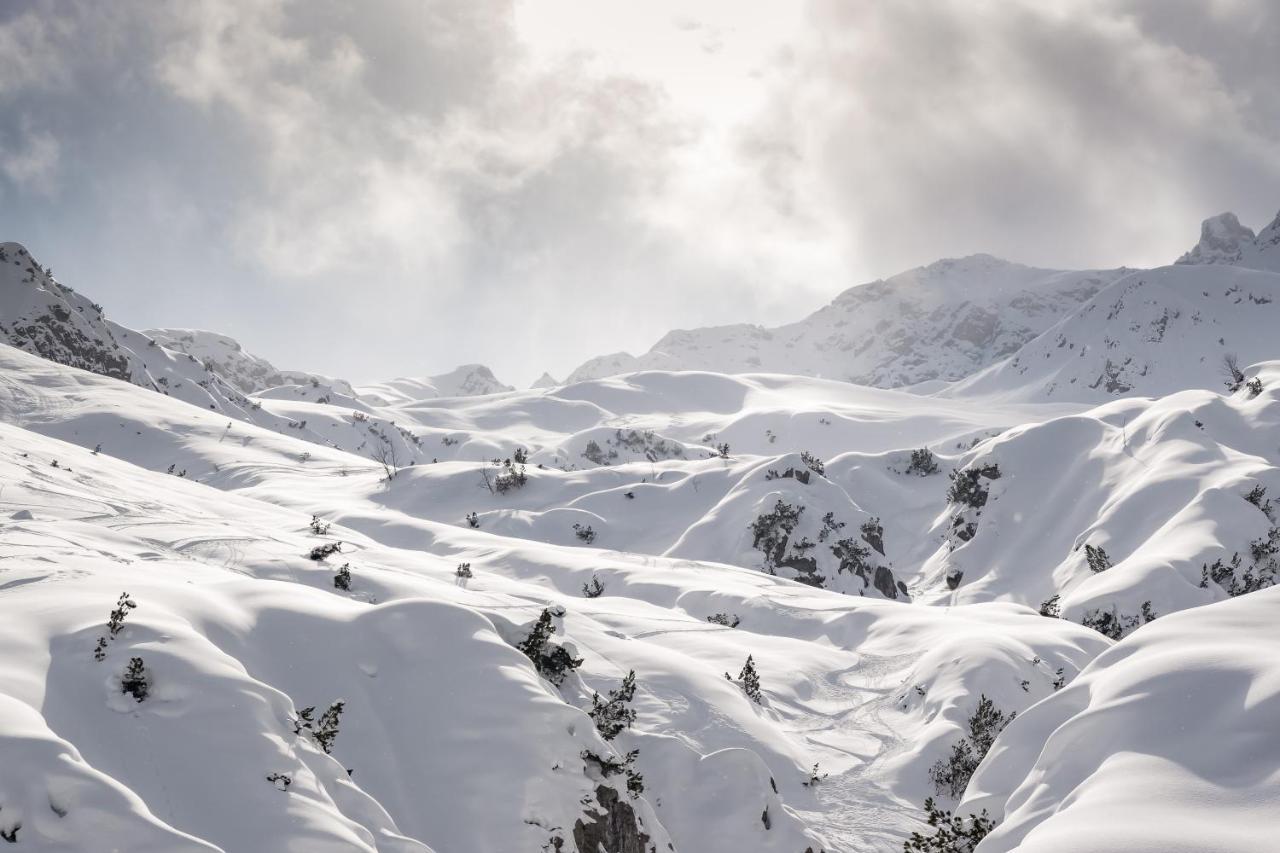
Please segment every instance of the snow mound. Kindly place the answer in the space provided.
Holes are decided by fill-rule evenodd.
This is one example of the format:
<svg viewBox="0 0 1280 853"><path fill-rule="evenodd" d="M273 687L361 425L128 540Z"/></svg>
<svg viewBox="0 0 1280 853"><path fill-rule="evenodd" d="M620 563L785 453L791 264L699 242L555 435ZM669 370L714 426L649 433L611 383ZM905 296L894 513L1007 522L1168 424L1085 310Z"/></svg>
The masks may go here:
<svg viewBox="0 0 1280 853"><path fill-rule="evenodd" d="M1280 631L1274 618L1280 606L1280 588L1178 614L1146 627L1097 658L1070 686L1023 713L1006 729L974 777L960 810L965 813L987 809L1001 824L979 846L983 853L1099 853L1122 850L1138 853L1249 853L1266 848L1280 805L1280 747L1275 738L1275 722L1280 716Z"/></svg>

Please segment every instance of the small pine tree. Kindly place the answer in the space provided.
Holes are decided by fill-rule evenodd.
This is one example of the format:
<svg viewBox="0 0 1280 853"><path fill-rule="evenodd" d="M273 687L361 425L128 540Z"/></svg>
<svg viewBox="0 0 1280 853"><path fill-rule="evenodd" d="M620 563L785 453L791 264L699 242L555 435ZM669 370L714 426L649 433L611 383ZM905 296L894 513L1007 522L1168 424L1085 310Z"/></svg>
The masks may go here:
<svg viewBox="0 0 1280 853"><path fill-rule="evenodd" d="M939 467L933 453L927 448L912 450L910 461L905 473L926 476L939 472Z"/></svg>
<svg viewBox="0 0 1280 853"><path fill-rule="evenodd" d="M572 527L575 532L575 536L580 540L587 544L592 544L596 537L596 533L590 525L584 526L576 522Z"/></svg>
<svg viewBox="0 0 1280 853"><path fill-rule="evenodd" d="M708 622L721 625L732 628L736 628L740 623L740 618L735 614L717 613L706 618Z"/></svg>
<svg viewBox="0 0 1280 853"><path fill-rule="evenodd" d="M333 580L335 588L345 591L349 591L351 587L351 573L349 563L344 563L338 570Z"/></svg>
<svg viewBox="0 0 1280 853"><path fill-rule="evenodd" d="M945 793L958 800L963 794L973 773L992 746L996 737L1016 716L1016 712L1007 716L997 708L989 698L982 694L978 706L967 721L968 737L962 737L953 745L951 754L948 758L939 760L929 769L929 776L939 794Z"/></svg>
<svg viewBox="0 0 1280 853"><path fill-rule="evenodd" d="M132 657L121 679L122 693L132 695L139 704L148 697L151 685L150 676L141 657Z"/></svg>
<svg viewBox="0 0 1280 853"><path fill-rule="evenodd" d="M312 737L326 754L331 754L334 742L339 732L339 722L345 706L344 701L336 701L330 705L315 723L311 731Z"/></svg>
<svg viewBox="0 0 1280 853"><path fill-rule="evenodd" d="M611 740L634 723L637 713L627 705L633 700L636 688L635 673L633 669L623 680L619 688L609 691L608 699L602 699L598 693L593 693L591 709L589 713L598 731L605 740Z"/></svg>
<svg viewBox="0 0 1280 853"><path fill-rule="evenodd" d="M316 535L327 535L330 525L320 520L318 516L314 515L309 525L311 532Z"/></svg>
<svg viewBox="0 0 1280 853"><path fill-rule="evenodd" d="M1061 614L1059 605L1060 595L1056 594L1042 602L1038 613L1042 616L1053 618L1059 618Z"/></svg>
<svg viewBox="0 0 1280 853"><path fill-rule="evenodd" d="M980 815L970 814L968 818L956 817L950 812L938 808L931 796L925 802L926 820L929 826L936 829L935 833L927 836L915 831L903 846L904 853L973 853L980 841L994 829L995 823L984 809Z"/></svg>
<svg viewBox="0 0 1280 853"><path fill-rule="evenodd" d="M811 471L820 476L825 476L825 466L823 460L816 456L811 454L806 451L801 451L801 462Z"/></svg>
<svg viewBox="0 0 1280 853"><path fill-rule="evenodd" d="M582 588L584 596L588 598L598 598L604 593L605 587L594 574L589 585L584 583Z"/></svg>
<svg viewBox="0 0 1280 853"><path fill-rule="evenodd" d="M466 520L471 528L478 529L480 526L478 515L473 511L466 516Z"/></svg>
<svg viewBox="0 0 1280 853"><path fill-rule="evenodd" d="M723 459L728 459L730 452L730 446L727 442L723 442L716 445L717 455Z"/></svg>
<svg viewBox="0 0 1280 853"><path fill-rule="evenodd" d="M459 583L464 583L473 577L471 566L470 562L462 562L457 567L455 571L455 577Z"/></svg>
<svg viewBox="0 0 1280 853"><path fill-rule="evenodd" d="M762 697L759 676L753 660L753 656L749 655L738 677L738 681L744 692L749 699L757 704L762 704ZM726 679L733 680L730 676L726 672Z"/></svg>
<svg viewBox="0 0 1280 853"><path fill-rule="evenodd" d="M1100 573L1108 569L1113 565L1109 557L1103 548L1087 544L1084 547L1087 563L1090 569L1094 573Z"/></svg>

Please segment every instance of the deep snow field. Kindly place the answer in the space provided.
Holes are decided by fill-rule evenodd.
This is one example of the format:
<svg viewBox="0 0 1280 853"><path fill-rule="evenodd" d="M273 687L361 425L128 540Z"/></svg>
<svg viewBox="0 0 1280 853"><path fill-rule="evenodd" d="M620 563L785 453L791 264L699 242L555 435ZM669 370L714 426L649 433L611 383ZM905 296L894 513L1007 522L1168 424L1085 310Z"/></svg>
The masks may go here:
<svg viewBox="0 0 1280 853"><path fill-rule="evenodd" d="M964 816L985 810L995 825L978 852L1269 850L1280 805L1280 526L1280 350L1275 333L1280 274L1216 263L1086 277L1090 292L1056 300L1064 313L1002 359L974 355L958 383L879 388L782 373L638 372L516 392L480 366L364 387L302 371L281 371L212 332L125 330L50 276L16 244L6 244L0 278L0 506L0 850L105 851L699 851L893 851L924 825L926 796ZM590 713L634 671L633 720L615 733ZM556 633L531 656L527 639L544 612ZM1233 390L1217 374L1225 352L1242 355ZM336 735L318 720L339 701ZM938 781L957 762L967 768L957 783Z"/></svg>

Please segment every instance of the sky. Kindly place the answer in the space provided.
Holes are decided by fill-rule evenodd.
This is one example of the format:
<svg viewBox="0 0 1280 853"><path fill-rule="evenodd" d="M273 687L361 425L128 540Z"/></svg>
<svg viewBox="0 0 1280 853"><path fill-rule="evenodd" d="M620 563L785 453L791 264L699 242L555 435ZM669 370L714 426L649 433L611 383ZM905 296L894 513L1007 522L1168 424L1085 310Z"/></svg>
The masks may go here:
<svg viewBox="0 0 1280 853"><path fill-rule="evenodd" d="M983 252L1038 266L1072 268L1167 264L1196 242L1201 219L1229 209L1257 230L1280 210L1280 5L1270 0L820 0L809 2L568 0L0 0L0 239L21 241L65 283L94 299L125 326L216 329L277 364L361 381L440 373L466 362L486 363L507 383L525 386L546 370L560 378L593 355L645 351L669 329L742 322L771 325L800 319L848 287L939 259Z"/></svg>

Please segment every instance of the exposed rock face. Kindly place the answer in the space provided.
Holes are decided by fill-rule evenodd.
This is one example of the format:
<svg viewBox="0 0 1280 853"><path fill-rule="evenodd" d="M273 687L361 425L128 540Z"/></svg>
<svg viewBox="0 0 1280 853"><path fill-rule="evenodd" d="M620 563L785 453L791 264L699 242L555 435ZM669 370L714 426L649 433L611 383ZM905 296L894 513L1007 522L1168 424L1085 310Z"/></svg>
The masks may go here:
<svg viewBox="0 0 1280 853"><path fill-rule="evenodd" d="M589 812L575 823L573 837L579 853L654 853L654 848L649 843L649 836L641 830L635 810L620 794L611 787L600 785L596 791L597 802L604 811Z"/></svg>
<svg viewBox="0 0 1280 853"><path fill-rule="evenodd" d="M144 387L238 419L250 420L251 403L233 386L193 356L169 350L148 335L123 327L105 318L102 307L58 281L18 243L0 243L0 341L52 361Z"/></svg>
<svg viewBox="0 0 1280 853"><path fill-rule="evenodd" d="M1280 271L1280 214L1266 227L1256 235L1250 228L1241 224L1233 213L1228 212L1203 220L1200 239L1197 245L1177 260L1176 264L1218 264L1238 266L1271 271Z"/></svg>
<svg viewBox="0 0 1280 853"><path fill-rule="evenodd" d="M1211 264L1215 263L1234 264L1240 262L1245 248L1252 246L1256 236L1253 230L1241 224L1235 214L1228 212L1203 220L1200 239L1195 247L1178 259L1177 264Z"/></svg>

